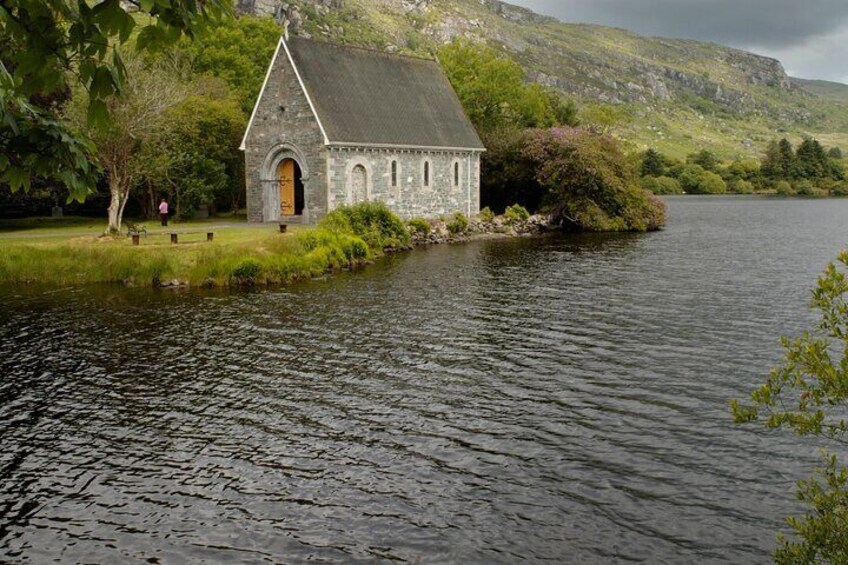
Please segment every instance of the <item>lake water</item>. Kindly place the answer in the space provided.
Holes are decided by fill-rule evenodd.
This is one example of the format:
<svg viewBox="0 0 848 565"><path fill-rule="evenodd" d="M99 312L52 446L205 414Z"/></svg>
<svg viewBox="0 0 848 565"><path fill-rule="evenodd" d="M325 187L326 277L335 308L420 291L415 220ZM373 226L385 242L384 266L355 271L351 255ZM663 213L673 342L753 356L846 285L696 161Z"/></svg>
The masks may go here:
<svg viewBox="0 0 848 565"><path fill-rule="evenodd" d="M781 357L778 335L799 333L816 319L807 304L818 274L847 242L848 200L680 197L668 199L670 218L666 231L644 235L546 237L438 247L389 258L366 270L282 289L240 293L175 292L117 288L7 289L0 293L0 561L126 563L399 561L453 563L571 562L768 563L785 515L795 512L794 482L816 463L816 447L790 435L733 425L727 403L749 391Z"/></svg>

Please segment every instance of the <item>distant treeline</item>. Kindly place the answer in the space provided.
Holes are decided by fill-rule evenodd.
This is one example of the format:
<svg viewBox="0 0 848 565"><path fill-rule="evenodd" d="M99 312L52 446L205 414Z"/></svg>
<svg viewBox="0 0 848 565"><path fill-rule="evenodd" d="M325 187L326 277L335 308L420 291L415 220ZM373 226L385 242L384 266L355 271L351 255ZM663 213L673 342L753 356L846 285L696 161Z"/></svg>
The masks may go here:
<svg viewBox="0 0 848 565"><path fill-rule="evenodd" d="M836 147L827 149L816 139L806 138L795 148L787 139L771 140L762 159L740 159L723 163L711 151L703 150L689 155L685 161L672 159L651 148L641 155L640 168L642 185L656 194L718 194L729 193L748 194L756 192L775 192L782 195L833 196L848 196L848 188L840 149Z"/></svg>

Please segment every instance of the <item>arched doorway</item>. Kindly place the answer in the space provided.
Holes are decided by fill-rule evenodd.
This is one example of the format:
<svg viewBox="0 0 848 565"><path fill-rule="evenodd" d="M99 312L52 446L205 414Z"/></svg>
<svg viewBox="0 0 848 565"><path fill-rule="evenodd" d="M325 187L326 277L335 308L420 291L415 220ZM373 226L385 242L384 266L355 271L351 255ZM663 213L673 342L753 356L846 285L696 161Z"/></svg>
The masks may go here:
<svg viewBox="0 0 848 565"><path fill-rule="evenodd" d="M279 211L280 217L287 216L302 216L304 207L304 187L300 165L293 159L288 158L281 160L277 167L277 174L280 206Z"/></svg>
<svg viewBox="0 0 848 565"><path fill-rule="evenodd" d="M351 204L367 201L367 172L364 166L358 163L351 171Z"/></svg>

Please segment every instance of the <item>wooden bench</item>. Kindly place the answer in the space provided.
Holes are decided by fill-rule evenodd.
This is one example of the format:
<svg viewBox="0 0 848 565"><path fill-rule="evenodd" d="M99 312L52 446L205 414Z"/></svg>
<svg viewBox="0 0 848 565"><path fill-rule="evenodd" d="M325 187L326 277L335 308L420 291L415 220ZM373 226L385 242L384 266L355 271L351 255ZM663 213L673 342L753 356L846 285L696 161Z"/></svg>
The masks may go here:
<svg viewBox="0 0 848 565"><path fill-rule="evenodd" d="M126 222L127 232L127 236L139 235L144 234L145 237L147 237L147 232L146 228L142 225L136 224L130 222Z"/></svg>

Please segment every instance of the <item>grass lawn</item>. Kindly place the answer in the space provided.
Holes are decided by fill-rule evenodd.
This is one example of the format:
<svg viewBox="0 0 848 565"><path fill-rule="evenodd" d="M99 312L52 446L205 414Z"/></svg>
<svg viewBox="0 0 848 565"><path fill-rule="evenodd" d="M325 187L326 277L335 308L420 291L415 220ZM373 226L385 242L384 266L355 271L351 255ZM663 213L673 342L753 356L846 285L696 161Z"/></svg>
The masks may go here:
<svg viewBox="0 0 848 565"><path fill-rule="evenodd" d="M180 285L209 286L281 284L360 264L370 258L380 256L386 247L401 247L409 244L410 236L405 224L381 203L363 203L350 208L340 208L328 215L315 227L290 225L287 233L281 234L278 226L249 224L243 222L222 222L222 218L173 224L165 228L148 224L148 236L140 236L140 245L134 246L130 237L98 237L102 223L70 218L47 221L35 219L5 223L6 233L0 233L0 284L38 283L60 285L96 283L121 283L129 285L156 286L176 279ZM179 244L170 243L170 233L178 233ZM206 237L208 231L214 232L214 240L209 242Z"/></svg>
<svg viewBox="0 0 848 565"><path fill-rule="evenodd" d="M146 285L174 279L194 285L229 285L234 274L251 275L250 268L238 270L245 265L259 264L266 273L264 282L282 282L303 276L321 273L336 265L325 257L312 257L317 246L303 243L305 234L316 230L301 226L290 226L288 234L280 234L277 226L254 226L213 228L216 220L175 224L140 237L140 246L134 246L130 237L69 236L62 233L101 224L94 224L76 219L54 225L23 228L17 225L13 237L4 238L0 234L0 283L37 283L60 284L118 282L127 284ZM179 233L179 244L170 244L171 232ZM214 242L206 241L206 231L214 231Z"/></svg>

